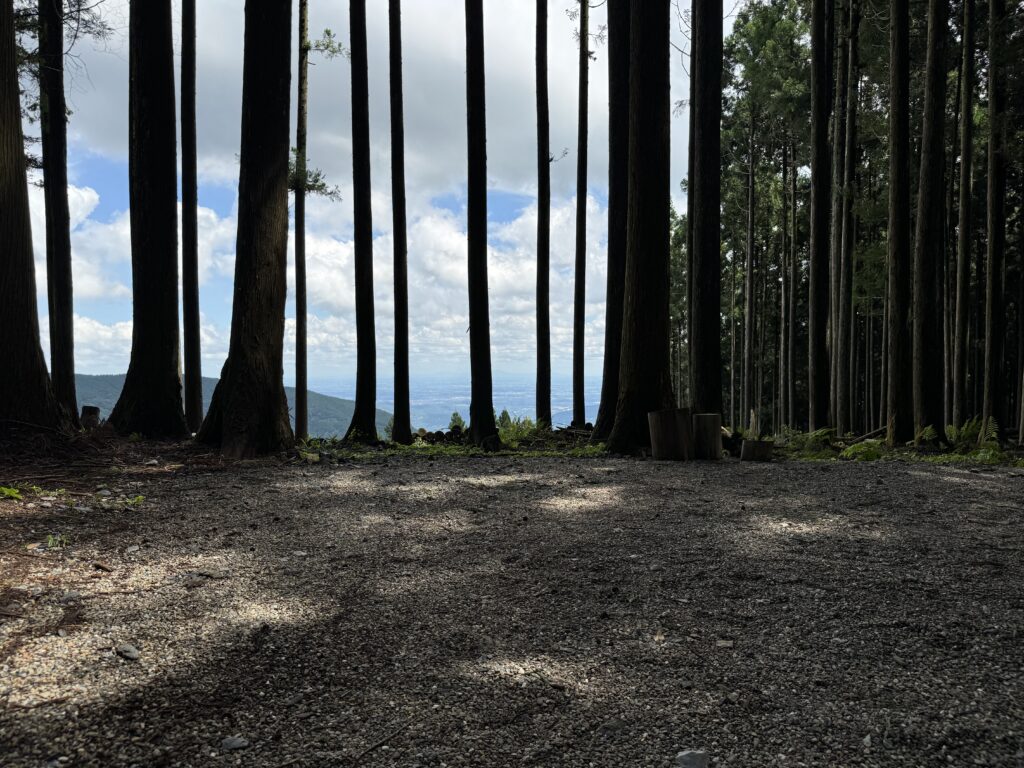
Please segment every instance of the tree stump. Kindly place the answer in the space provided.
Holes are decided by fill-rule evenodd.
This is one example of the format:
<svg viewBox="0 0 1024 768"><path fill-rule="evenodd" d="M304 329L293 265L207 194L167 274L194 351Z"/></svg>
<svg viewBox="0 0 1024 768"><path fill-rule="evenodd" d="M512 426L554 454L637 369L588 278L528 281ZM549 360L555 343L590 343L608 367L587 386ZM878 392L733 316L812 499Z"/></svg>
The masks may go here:
<svg viewBox="0 0 1024 768"><path fill-rule="evenodd" d="M770 461L772 457L773 442L765 440L754 440L744 439L742 443L740 457L742 461L765 462Z"/></svg>
<svg viewBox="0 0 1024 768"><path fill-rule="evenodd" d="M693 456L699 460L720 460L722 456L721 414L694 414L693 419Z"/></svg>
<svg viewBox="0 0 1024 768"><path fill-rule="evenodd" d="M96 406L84 405L81 410L80 422L83 429L88 430L94 429L98 427L100 423L100 408Z"/></svg>
<svg viewBox="0 0 1024 768"><path fill-rule="evenodd" d="M648 412L648 422L651 440L652 456L655 460L684 461L691 459L693 454L691 416L690 409L675 409Z"/></svg>

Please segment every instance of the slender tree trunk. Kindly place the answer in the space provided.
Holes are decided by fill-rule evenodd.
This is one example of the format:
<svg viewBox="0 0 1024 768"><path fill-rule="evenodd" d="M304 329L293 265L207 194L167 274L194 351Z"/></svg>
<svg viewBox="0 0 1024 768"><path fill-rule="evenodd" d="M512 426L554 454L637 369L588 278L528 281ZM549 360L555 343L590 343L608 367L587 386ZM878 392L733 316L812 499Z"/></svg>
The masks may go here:
<svg viewBox="0 0 1024 768"><path fill-rule="evenodd" d="M412 440L410 405L409 338L407 258L407 233L402 48L401 0L389 0L389 38L392 172L392 199L394 243L395 336L394 363L394 417L392 440L397 443L410 444Z"/></svg>
<svg viewBox="0 0 1024 768"><path fill-rule="evenodd" d="M537 0L536 23L536 90L537 114L538 214L537 253L537 354L536 412L538 424L550 426L552 421L551 402L550 298L550 240L551 170L548 86L548 35L547 0ZM605 367L606 373L605 386L607 386L607 351ZM609 261L611 258L611 247L609 242ZM602 404L606 401L602 391ZM617 371L615 377L617 391ZM614 404L610 408L614 414Z"/></svg>
<svg viewBox="0 0 1024 768"><path fill-rule="evenodd" d="M196 439L219 447L227 457L242 458L277 451L292 445L293 437L282 378L288 230L288 175L291 33L291 2L251 3L245 5L245 31L237 243L229 352L205 420Z"/></svg>
<svg viewBox="0 0 1024 768"><path fill-rule="evenodd" d="M844 155L846 144L846 123L849 68L848 60L849 51L848 42L853 0L838 0L841 4L836 27L836 46L839 54L835 71L834 107L832 117L831 199L830 246L830 309L829 332L830 367L830 424L838 427L839 396L841 372L846 367L839 362L847 352L840 339L841 313L841 262L844 209L843 193L844 185Z"/></svg>
<svg viewBox="0 0 1024 768"><path fill-rule="evenodd" d="M613 452L631 452L650 445L647 413L668 408L673 402L668 344L669 318L670 211L670 182L668 162L670 147L670 0L648 0L632 4L631 26L628 227L620 390L615 422L608 444Z"/></svg>
<svg viewBox="0 0 1024 768"><path fill-rule="evenodd" d="M306 214L308 89L308 73L310 44L308 36L308 0L299 0L298 89L296 132L294 207L295 229L295 291L296 313L296 378L294 412L295 416L295 439L305 440L308 435L307 302L306 253Z"/></svg>
<svg viewBox="0 0 1024 768"><path fill-rule="evenodd" d="M182 400L178 312L178 259L177 180L173 30L170 0L131 0L129 28L129 184L133 289L133 327L131 359L122 392L108 420L122 434L137 433L151 437L181 437L187 433Z"/></svg>
<svg viewBox="0 0 1024 768"><path fill-rule="evenodd" d="M880 360L880 374L877 424L880 429L886 427L887 408L889 344L888 345L889 323L889 311L888 280L886 280L885 292L883 299L881 345L879 354Z"/></svg>
<svg viewBox="0 0 1024 768"><path fill-rule="evenodd" d="M373 260L368 75L365 0L350 0L353 150L354 247L357 354L356 396L353 417L345 439L376 441L376 351L374 317Z"/></svg>
<svg viewBox="0 0 1024 768"><path fill-rule="evenodd" d="M617 404L623 316L623 293L626 259L629 168L629 78L630 0L608 0L609 135L608 251L604 366L601 401L594 436L595 440L606 440L612 429ZM682 350L677 355L677 363L681 369ZM683 388L680 381L676 393Z"/></svg>
<svg viewBox="0 0 1024 768"><path fill-rule="evenodd" d="M730 387L729 420L730 427L735 431L740 427L737 411L737 388L736 373L737 351L736 306L737 276L736 257L734 253L730 259L730 270L731 274L729 319L730 337L730 356L729 367Z"/></svg>
<svg viewBox="0 0 1024 768"><path fill-rule="evenodd" d="M918 189L914 256L913 325L913 365L915 434L930 426L941 434L943 426L941 336L941 318L942 296L939 270L944 253L943 232L943 173L946 75L944 49L948 8L947 0L928 0L928 34L920 169Z"/></svg>
<svg viewBox="0 0 1024 768"><path fill-rule="evenodd" d="M754 231L756 224L756 180L755 135L756 113L752 110L750 116L748 143L746 254L745 274L743 372L741 423L747 425L751 410L758 410L760 403L755 401L754 337L757 320L757 306L755 290L755 242Z"/></svg>
<svg viewBox="0 0 1024 768"><path fill-rule="evenodd" d="M780 325L779 329L778 382L778 397L779 427L788 424L787 382L791 373L788 368L788 343L789 337L788 326L793 321L789 313L789 304L788 297L790 281L789 274L793 267L790 262L789 243L788 147L788 143L783 143L781 162L782 183L781 188L782 210L782 229L780 301L779 309Z"/></svg>
<svg viewBox="0 0 1024 768"><path fill-rule="evenodd" d="M476 445L486 448L496 448L499 444L493 410L487 262L487 174L485 76L483 0L466 0L468 168L468 281L471 371L471 436Z"/></svg>
<svg viewBox="0 0 1024 768"><path fill-rule="evenodd" d="M852 396L850 355L855 330L853 326L853 267L855 240L854 207L857 153L857 110L859 94L859 64L858 51L860 12L858 0L850 0L848 23L848 44L845 59L849 70L844 80L847 86L847 96L845 100L844 160L842 178L840 223L841 227L839 290L837 377L837 431L841 436L853 429L855 423L851 415L855 402Z"/></svg>
<svg viewBox="0 0 1024 768"><path fill-rule="evenodd" d="M721 349L721 265L720 242L721 165L720 160L721 136L723 48L722 0L710 0L700 4L694 32L694 74L695 88L692 99L694 113L693 228L693 314L691 360L694 383L693 405L695 413L722 414Z"/></svg>
<svg viewBox="0 0 1024 768"><path fill-rule="evenodd" d="M963 0L963 45L961 71L961 100L963 116L960 134L960 178L957 245L956 306L953 373L953 405L952 424L959 429L966 420L968 361L967 335L970 310L969 302L973 185L973 105L975 70L975 41L974 0Z"/></svg>
<svg viewBox="0 0 1024 768"><path fill-rule="evenodd" d="M984 383L981 440L984 441L991 420L997 416L997 409L1003 401L1003 366L1004 328L1005 324L1002 277L1006 237L1005 212L1006 182L1006 88L1005 81L1006 55L1005 36L1006 10L1004 0L989 0L989 60L988 87L989 97L988 116L989 127L987 197L987 279L986 286Z"/></svg>
<svg viewBox="0 0 1024 768"><path fill-rule="evenodd" d="M796 395L796 325L797 291L800 269L797 247L797 167L796 146L794 141L791 148L792 171L790 175L791 223L790 256L791 267L789 276L790 288L788 296L789 308L788 341L787 345L788 359L787 407L788 424L792 429L797 427Z"/></svg>
<svg viewBox="0 0 1024 768"><path fill-rule="evenodd" d="M695 271L694 262L694 182L696 115L693 98L696 91L696 75L695 42L699 16L701 11L701 3L691 3L691 35L689 81L688 136L687 149L687 239L686 243L687 271L686 305L687 329L688 377L687 386L689 398L689 404L693 407L695 395L694 350L693 345L695 293L694 280ZM734 399L730 404L731 410L734 405ZM731 367L730 376L734 375ZM734 380L730 386L734 386Z"/></svg>
<svg viewBox="0 0 1024 768"><path fill-rule="evenodd" d="M39 116L42 151L46 228L47 279L49 318L50 358L53 391L73 422L77 424L77 403L75 382L72 269L69 208L67 192L67 113L64 90L64 10L62 0L39 0Z"/></svg>
<svg viewBox="0 0 1024 768"><path fill-rule="evenodd" d="M953 424L953 367L954 361L953 340L955 317L955 289L953 285L955 257L956 225L954 210L957 152L957 142L960 118L963 69L962 56L958 58L955 104L946 169L946 200L944 205L945 223L944 234L945 238L942 263L943 367L943 379L944 425Z"/></svg>
<svg viewBox="0 0 1024 768"><path fill-rule="evenodd" d="M198 432L203 418L203 404L198 262L198 197L196 119L196 11L195 0L182 0L181 83L182 208L182 275L184 374L184 403L186 422L189 432Z"/></svg>
<svg viewBox="0 0 1024 768"><path fill-rule="evenodd" d="M911 313L910 184L909 82L909 0L890 0L890 76L888 262L889 300L887 395L887 440L890 445L902 444L914 437L912 371L910 348L908 344L912 332Z"/></svg>
<svg viewBox="0 0 1024 768"><path fill-rule="evenodd" d="M4 244L0 257L0 317L0 347L4 352L4 372L0 379L0 440L11 434L18 425L33 430L63 429L70 426L68 415L56 398L41 349L36 301L36 287L17 64L12 0L0 0L0 212L0 243Z"/></svg>
<svg viewBox="0 0 1024 768"><path fill-rule="evenodd" d="M829 407L829 365L827 341L829 310L829 233L830 167L828 145L831 67L829 59L828 24L832 6L831 0L812 0L811 37L811 191L808 324L809 348L808 372L809 430L814 431L827 426Z"/></svg>
<svg viewBox="0 0 1024 768"><path fill-rule="evenodd" d="M589 0L580 0L579 58L578 143L576 189L576 230L574 296L573 363L573 427L582 428L586 423L584 375L585 371L586 253L587 244L586 236L588 134L589 78Z"/></svg>

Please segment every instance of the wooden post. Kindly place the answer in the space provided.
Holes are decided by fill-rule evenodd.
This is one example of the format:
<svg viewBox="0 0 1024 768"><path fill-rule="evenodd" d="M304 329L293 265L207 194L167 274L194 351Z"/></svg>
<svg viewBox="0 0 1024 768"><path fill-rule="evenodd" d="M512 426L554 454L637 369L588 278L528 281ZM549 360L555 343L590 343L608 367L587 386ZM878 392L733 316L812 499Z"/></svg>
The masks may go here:
<svg viewBox="0 0 1024 768"><path fill-rule="evenodd" d="M722 456L722 432L721 415L717 414L694 414L693 419L693 432L694 458L701 460L720 460Z"/></svg>
<svg viewBox="0 0 1024 768"><path fill-rule="evenodd" d="M651 440L652 456L655 460L686 461L693 458L693 444L690 409L675 408L647 413Z"/></svg>

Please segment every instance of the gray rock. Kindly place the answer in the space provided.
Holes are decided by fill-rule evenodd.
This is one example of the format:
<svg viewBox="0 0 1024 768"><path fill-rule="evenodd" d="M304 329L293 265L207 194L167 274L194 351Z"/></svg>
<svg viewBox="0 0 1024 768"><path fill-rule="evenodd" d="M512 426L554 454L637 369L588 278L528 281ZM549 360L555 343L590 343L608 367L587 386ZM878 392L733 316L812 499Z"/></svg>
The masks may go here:
<svg viewBox="0 0 1024 768"><path fill-rule="evenodd" d="M133 645L129 643L122 643L116 647L115 651L118 656L130 661L137 661L140 657L140 651Z"/></svg>
<svg viewBox="0 0 1024 768"><path fill-rule="evenodd" d="M677 754L676 759L676 764L677 768L708 768L710 764L710 758L707 752L695 750L685 750Z"/></svg>
<svg viewBox="0 0 1024 768"><path fill-rule="evenodd" d="M250 746L250 742L245 738L238 736L229 736L222 740L221 746L224 751L244 750Z"/></svg>

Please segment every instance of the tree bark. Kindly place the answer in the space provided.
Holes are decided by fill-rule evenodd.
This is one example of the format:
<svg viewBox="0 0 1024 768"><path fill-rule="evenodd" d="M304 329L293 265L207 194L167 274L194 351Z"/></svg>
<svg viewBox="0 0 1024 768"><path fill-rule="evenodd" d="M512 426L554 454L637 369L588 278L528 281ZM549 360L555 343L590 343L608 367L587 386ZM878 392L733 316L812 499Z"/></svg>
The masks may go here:
<svg viewBox="0 0 1024 768"><path fill-rule="evenodd" d="M693 276L691 344L691 366L694 383L693 406L695 412L722 414L720 201L721 197L721 138L723 47L722 0L711 0L700 4L694 32L694 92L691 105L694 112L693 229Z"/></svg>
<svg viewBox="0 0 1024 768"><path fill-rule="evenodd" d="M809 430L814 431L828 425L830 376L827 341L829 310L829 249L830 167L828 145L828 132L831 72L828 37L828 20L831 14L832 0L812 0L811 33L811 192L808 315L809 357L808 362Z"/></svg>
<svg viewBox="0 0 1024 768"><path fill-rule="evenodd" d="M836 26L835 44L839 54L835 70L834 103L831 130L831 143L830 260L829 340L830 366L830 396L829 423L833 426L838 426L839 383L841 371L846 368L839 363L846 353L840 340L841 308L840 286L842 266L841 262L844 207L843 196L849 66L848 55L848 38L853 0L838 0L841 4Z"/></svg>
<svg viewBox="0 0 1024 768"><path fill-rule="evenodd" d="M608 0L609 131L609 166L606 315L602 390L600 406L594 432L594 440L606 440L613 426L618 398L618 388L621 353L625 268L626 264L629 172L629 89L630 0Z"/></svg>
<svg viewBox="0 0 1024 768"><path fill-rule="evenodd" d="M64 10L62 0L39 0L39 116L42 151L46 231L47 277L49 320L50 361L54 393L72 421L77 421L74 350L72 259L70 233L70 219L67 189L67 113L64 90Z"/></svg>
<svg viewBox="0 0 1024 768"><path fill-rule="evenodd" d="M296 375L294 412L295 426L295 438L300 441L308 438L308 384L307 351L308 327L306 253L307 133L308 107L308 73L310 46L308 35L308 0L299 0L299 13L298 74L294 195L295 241Z"/></svg>
<svg viewBox="0 0 1024 768"><path fill-rule="evenodd" d="M755 401L754 338L756 325L757 307L755 292L755 240L754 231L756 224L756 180L755 133L756 113L751 109L748 139L746 248L746 262L744 272L744 324L741 422L746 423L751 411L759 408L759 403Z"/></svg>
<svg viewBox="0 0 1024 768"><path fill-rule="evenodd" d="M632 4L630 58L630 134L628 232L620 389L615 421L608 445L613 452L632 452L650 445L647 413L673 407L669 353L669 335L670 183L668 162L670 147L670 4L669 0L650 0Z"/></svg>
<svg viewBox="0 0 1024 768"><path fill-rule="evenodd" d="M914 437L912 372L911 357L907 342L912 333L911 312L910 187L909 83L909 0L890 0L890 81L888 255L889 307L887 413L887 442L892 446L904 443Z"/></svg>
<svg viewBox="0 0 1024 768"><path fill-rule="evenodd" d="M550 246L551 166L548 85L548 33L547 0L537 0L536 33L536 72L538 200L537 265L537 361L536 414L538 423L550 427L552 422L551 401L550 293ZM609 260L611 260L611 232L609 232ZM606 354L605 366L606 386L608 361ZM615 338L616 350L619 340ZM617 370L615 376L617 390Z"/></svg>
<svg viewBox="0 0 1024 768"><path fill-rule="evenodd" d="M131 359L122 392L107 421L123 434L138 433L148 437L180 437L187 434L182 402L178 311L178 258L177 181L173 31L170 0L131 0L129 26L129 184L133 289L133 327Z"/></svg>
<svg viewBox="0 0 1024 768"><path fill-rule="evenodd" d="M200 429L203 418L203 404L198 262L198 204L196 110L196 0L182 0L181 83L182 204L182 275L184 374L184 405L187 428L193 434Z"/></svg>
<svg viewBox="0 0 1024 768"><path fill-rule="evenodd" d="M41 349L36 301L36 288L17 64L12 0L0 0L0 212L0 243L4 244L0 256L0 316L0 346L4 351L4 372L0 379L0 440L12 434L17 423L41 430L63 429L70 426L69 417L56 398Z"/></svg>
<svg viewBox="0 0 1024 768"><path fill-rule="evenodd" d="M394 419L391 439L396 443L412 444L410 397L407 241L403 79L402 48L401 0L389 0L389 30L392 190L394 257L395 323L394 376Z"/></svg>
<svg viewBox="0 0 1024 768"><path fill-rule="evenodd" d="M289 119L291 39L291 2L265 3L246 2L238 219L230 350L198 438L201 442L220 446L222 453L231 458L245 458L286 448L294 442L283 384L283 347L287 260Z"/></svg>
<svg viewBox="0 0 1024 768"><path fill-rule="evenodd" d="M928 0L928 33L920 167L917 202L913 292L913 369L915 438L930 425L941 435L943 428L942 373L942 295L940 277L941 261L944 257L943 226L943 178L946 75L944 50L948 7L946 0Z"/></svg>
<svg viewBox="0 0 1024 768"><path fill-rule="evenodd" d="M958 215L956 291L956 312L954 342L953 381L953 405L952 424L959 429L966 420L968 357L967 337L968 333L971 242L973 187L973 107L975 68L975 33L974 0L963 0L963 43L961 73L961 108L962 114L960 140L960 181Z"/></svg>
<svg viewBox="0 0 1024 768"><path fill-rule="evenodd" d="M796 299L800 268L797 251L797 188L798 168L795 141L791 147L792 171L790 175L791 221L790 259L791 267L789 276L790 284L789 297L789 318L787 351L789 372L787 394L788 406L787 410L788 424L791 428L797 428L796 407L796 381L797 377L796 362Z"/></svg>
<svg viewBox="0 0 1024 768"><path fill-rule="evenodd" d="M792 320L789 311L789 303L788 296L790 288L789 274L793 267L790 262L789 243L790 236L789 225L788 144L784 142L782 147L781 172L782 232L779 317L778 392L778 427L788 424L788 404L787 391L790 372L788 368L789 359L788 350L789 335L788 327Z"/></svg>
<svg viewBox="0 0 1024 768"><path fill-rule="evenodd" d="M853 265L855 241L854 208L857 153L856 121L859 86L858 34L860 19L859 0L850 0L848 23L848 41L846 59L848 72L844 80L847 85L847 96L845 100L845 142L841 197L841 238L839 286L837 396L836 423L838 435L844 435L853 428L852 409L855 401L852 396L850 352L853 341Z"/></svg>
<svg viewBox="0 0 1024 768"><path fill-rule="evenodd" d="M476 445L487 448L498 447L498 439L493 407L487 262L487 178L483 0L466 0L468 179L468 282L471 372L470 435Z"/></svg>
<svg viewBox="0 0 1024 768"><path fill-rule="evenodd" d="M373 258L368 75L365 0L350 0L350 16L352 93L354 231L355 300L356 306L357 356L356 392L353 418L346 434L346 440L376 441L376 349L374 319Z"/></svg>
<svg viewBox="0 0 1024 768"><path fill-rule="evenodd" d="M1004 336L1003 267L1006 237L1005 212L1006 180L1006 145L1005 22L1006 10L1004 0L989 0L989 67L988 80L989 102L988 110L989 128L987 195L987 246L984 381L981 440L985 441L991 419L996 418L996 409L1003 400L1003 358Z"/></svg>
<svg viewBox="0 0 1024 768"><path fill-rule="evenodd" d="M589 0L579 0L580 7L579 54L578 146L576 188L576 228L574 296L573 359L573 427L582 428L586 424L584 375L585 367L586 260L587 239L586 234L588 135L589 73Z"/></svg>

